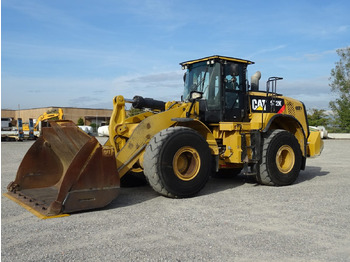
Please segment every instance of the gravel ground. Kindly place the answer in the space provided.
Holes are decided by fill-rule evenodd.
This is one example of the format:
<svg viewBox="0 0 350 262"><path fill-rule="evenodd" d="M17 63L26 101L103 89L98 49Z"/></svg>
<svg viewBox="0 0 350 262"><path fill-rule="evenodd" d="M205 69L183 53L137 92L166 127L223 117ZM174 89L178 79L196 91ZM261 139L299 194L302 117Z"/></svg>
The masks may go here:
<svg viewBox="0 0 350 262"><path fill-rule="evenodd" d="M69 217L41 220L3 195L1 199L1 249L2 261L179 261L350 261L350 165L349 156L350 140L325 140L325 148L320 158L308 159L306 170L301 172L300 177L294 185L286 187L271 187L257 185L252 179L242 175L226 179L212 178L198 196L188 199L169 199L158 195L148 186L133 188L123 188L120 196L104 209L74 214ZM2 193L6 192L6 185L14 179L19 164L32 142L1 142L1 179Z"/></svg>

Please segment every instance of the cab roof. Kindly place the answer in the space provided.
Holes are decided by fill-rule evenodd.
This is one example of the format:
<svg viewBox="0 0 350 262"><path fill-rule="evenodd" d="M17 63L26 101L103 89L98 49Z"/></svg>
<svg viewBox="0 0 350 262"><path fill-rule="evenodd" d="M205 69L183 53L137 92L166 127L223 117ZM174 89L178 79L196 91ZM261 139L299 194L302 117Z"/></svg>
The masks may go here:
<svg viewBox="0 0 350 262"><path fill-rule="evenodd" d="M247 64L254 64L254 62L248 60L237 58L223 56L217 55L212 55L214 56L205 57L200 59L192 60L180 63L181 66L185 66L194 64L200 62L212 60L218 60L216 59L224 60L232 62L232 61L235 62Z"/></svg>

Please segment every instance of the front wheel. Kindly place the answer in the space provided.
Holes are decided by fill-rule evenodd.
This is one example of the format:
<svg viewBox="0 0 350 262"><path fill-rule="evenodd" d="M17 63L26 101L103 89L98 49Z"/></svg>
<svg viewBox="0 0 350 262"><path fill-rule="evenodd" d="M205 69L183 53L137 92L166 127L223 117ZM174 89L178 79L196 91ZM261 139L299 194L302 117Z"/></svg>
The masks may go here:
<svg viewBox="0 0 350 262"><path fill-rule="evenodd" d="M198 193L205 185L209 177L210 173L211 156L209 147L205 139L197 132L191 128L183 127L171 127L160 132L153 137L146 148L144 159L144 172L149 182L153 189L164 196L173 197L190 197Z"/></svg>
<svg viewBox="0 0 350 262"><path fill-rule="evenodd" d="M260 169L257 175L257 180L262 184L268 185L283 186L292 184L297 178L301 169L302 159L302 155L298 141L290 132L283 130L273 130L268 133L264 140L261 163L259 169Z"/></svg>

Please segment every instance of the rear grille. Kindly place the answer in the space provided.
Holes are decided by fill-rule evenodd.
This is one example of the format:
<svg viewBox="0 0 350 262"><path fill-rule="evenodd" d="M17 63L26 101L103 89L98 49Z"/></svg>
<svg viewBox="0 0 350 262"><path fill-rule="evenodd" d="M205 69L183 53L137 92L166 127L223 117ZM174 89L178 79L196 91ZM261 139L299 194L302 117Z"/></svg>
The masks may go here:
<svg viewBox="0 0 350 262"><path fill-rule="evenodd" d="M288 114L294 116L295 116L295 109L293 105L293 103L289 102L287 102L286 105Z"/></svg>

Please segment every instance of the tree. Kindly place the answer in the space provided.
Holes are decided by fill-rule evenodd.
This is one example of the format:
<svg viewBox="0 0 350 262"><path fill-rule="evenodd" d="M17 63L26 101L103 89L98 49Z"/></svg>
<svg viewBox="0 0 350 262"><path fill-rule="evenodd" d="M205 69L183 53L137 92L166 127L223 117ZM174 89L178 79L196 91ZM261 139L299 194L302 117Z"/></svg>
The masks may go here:
<svg viewBox="0 0 350 262"><path fill-rule="evenodd" d="M337 50L337 53L340 57L340 61L335 63L335 67L331 71L331 77L328 79L332 82L330 83L331 91L338 96L335 101L331 101L329 104L335 116L335 124L339 127L341 132L350 132L350 46L345 48Z"/></svg>
<svg viewBox="0 0 350 262"><path fill-rule="evenodd" d="M97 132L99 125L95 124L97 123L92 123L89 125L93 128L94 132Z"/></svg>
<svg viewBox="0 0 350 262"><path fill-rule="evenodd" d="M308 122L310 126L323 126L327 127L328 126L330 122L328 117L323 109L311 109L308 113Z"/></svg>
<svg viewBox="0 0 350 262"><path fill-rule="evenodd" d="M137 115L144 112L144 110L131 107L128 113L128 117L130 117L136 115Z"/></svg>
<svg viewBox="0 0 350 262"><path fill-rule="evenodd" d="M77 122L78 125L80 126L84 125L84 120L80 117Z"/></svg>

